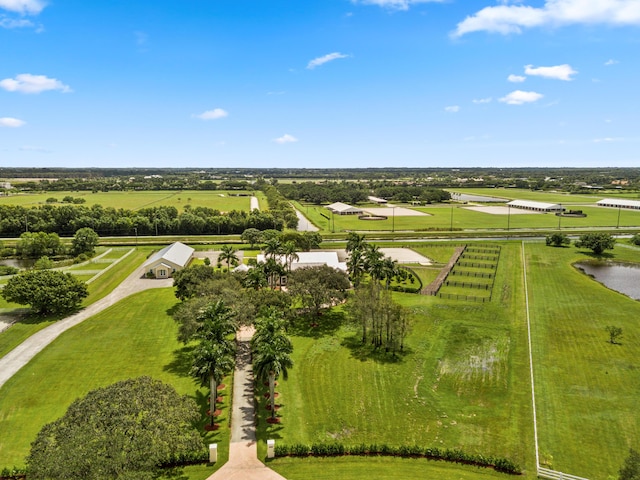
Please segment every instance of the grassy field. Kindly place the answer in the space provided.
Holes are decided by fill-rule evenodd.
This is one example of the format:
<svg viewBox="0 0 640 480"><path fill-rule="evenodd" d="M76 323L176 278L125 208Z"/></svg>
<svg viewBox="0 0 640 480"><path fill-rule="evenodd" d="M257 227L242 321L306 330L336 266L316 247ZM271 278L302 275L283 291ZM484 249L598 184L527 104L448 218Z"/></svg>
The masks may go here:
<svg viewBox="0 0 640 480"><path fill-rule="evenodd" d="M144 208L162 206L174 206L180 211L184 210L185 204L194 207L207 207L227 212L231 210L250 211L250 195L257 196L262 208L266 208L266 200L261 191L251 192L242 192L243 196L235 196L239 192L215 191L195 191L146 191L100 192L96 193L86 192L52 192L28 194L20 194L0 197L0 205L21 205L27 207L45 205L48 198L56 198L60 203L65 196L84 199L84 205L89 206L99 204L105 207L121 208L133 210Z"/></svg>
<svg viewBox="0 0 640 480"><path fill-rule="evenodd" d="M43 425L61 416L72 401L95 388L140 375L149 375L172 385L181 393L193 397L200 405L204 418L208 393L205 389L200 389L188 375L188 349L176 341L177 326L167 312L177 303L171 288L143 292L113 306L62 335L8 381L0 391L0 463L7 466L22 465L32 440ZM224 399L223 413L220 422L223 428L205 437L205 443L219 443L220 465L228 458L228 419L231 388L227 387L221 394ZM189 477L204 479L213 472L213 468L195 468L189 469L195 476ZM230 378L224 382L229 386Z"/></svg>
<svg viewBox="0 0 640 480"><path fill-rule="evenodd" d="M357 215L329 215L328 210L321 206L300 207L301 211L315 224L324 231L344 232L349 231L381 231L390 232L439 230L446 231L453 229L491 230L550 229L561 229L568 230L595 227L615 228L619 223L620 227L640 227L640 211L622 210L618 221L618 210L594 206L580 207L587 216L583 218L558 217L553 214L522 214L498 215L470 210L462 206L453 204L453 206L445 205L426 207L418 207L413 209L429 214L425 216L392 216L391 208L387 220L368 221L358 219ZM323 217L322 214L330 216L331 222Z"/></svg>
<svg viewBox="0 0 640 480"><path fill-rule="evenodd" d="M26 315L23 306L12 304L8 304L1 298L0 307L5 308L4 315L18 315L20 319L8 329L0 334L0 357L3 356L27 338L42 329L52 324L58 317L50 318ZM127 256L115 267L104 273L89 285L89 294L82 305L86 306L102 298L108 294L139 266L147 257L153 249L152 247L141 247L136 249L134 253ZM116 249L117 254L121 257L130 249ZM86 275L80 279L88 279Z"/></svg>
<svg viewBox="0 0 640 480"><path fill-rule="evenodd" d="M532 431L526 360L526 328L521 310L522 290L517 288L521 275L518 245L509 245L501 261L500 294L495 302L483 306L408 294L398 294L394 297L412 311L413 331L407 340L405 354L395 360L384 354L371 352L368 346L362 346L355 328L344 325L341 311L323 317L318 328L308 327L308 322L302 321L293 336L295 366L288 381L279 384L282 421L281 425L265 427L263 420L266 413L261 407L260 439L273 438L288 443L332 442L359 443L417 444L462 449L471 453L481 453L508 457L530 471L533 467ZM280 460L273 465L277 470Z"/></svg>
<svg viewBox="0 0 640 480"><path fill-rule="evenodd" d="M607 478L615 475L630 447L636 448L640 443L640 420L637 414L640 385L637 372L640 368L640 303L608 289L572 267L572 263L590 257L574 248L552 248L537 244L525 244L529 280L536 389L541 460L555 469L590 478ZM639 262L639 251L619 246L610 254L613 259ZM607 325L621 326L624 333L621 345L610 345L605 329Z"/></svg>

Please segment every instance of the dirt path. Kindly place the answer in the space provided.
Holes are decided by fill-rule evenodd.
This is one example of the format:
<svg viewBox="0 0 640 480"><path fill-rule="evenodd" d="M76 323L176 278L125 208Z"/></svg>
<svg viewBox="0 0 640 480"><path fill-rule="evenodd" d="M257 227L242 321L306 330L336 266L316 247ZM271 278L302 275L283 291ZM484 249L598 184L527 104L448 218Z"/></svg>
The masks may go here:
<svg viewBox="0 0 640 480"><path fill-rule="evenodd" d="M62 333L92 316L113 305L119 301L135 293L148 289L170 287L173 283L173 279L143 279L144 267L140 267L126 279L108 295L73 315L58 321L50 326L34 334L0 359L0 388L18 371Z"/></svg>
<svg viewBox="0 0 640 480"><path fill-rule="evenodd" d="M257 457L257 445L255 431L255 415L253 385L253 377L249 342L255 329L243 327L237 334L238 346L234 376L233 397L233 403L229 460L226 464L206 480L286 480L282 476L265 466Z"/></svg>

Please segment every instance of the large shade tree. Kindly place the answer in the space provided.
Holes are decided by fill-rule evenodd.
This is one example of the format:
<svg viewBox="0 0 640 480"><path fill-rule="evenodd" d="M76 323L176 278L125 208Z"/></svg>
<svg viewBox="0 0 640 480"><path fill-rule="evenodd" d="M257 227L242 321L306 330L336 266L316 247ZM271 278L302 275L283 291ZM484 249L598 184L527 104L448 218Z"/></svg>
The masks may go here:
<svg viewBox="0 0 640 480"><path fill-rule="evenodd" d="M347 275L340 271L326 265L314 267L307 267L291 272L288 278L288 289L290 294L300 300L303 305L311 310L319 317L322 309L326 307L331 306L343 300L350 285Z"/></svg>
<svg viewBox="0 0 640 480"><path fill-rule="evenodd" d="M33 270L10 278L1 293L5 300L24 305L30 305L33 312L42 315L67 313L77 309L88 294L88 290L86 284L70 273L66 273L54 270Z"/></svg>
<svg viewBox="0 0 640 480"><path fill-rule="evenodd" d="M198 408L194 401L186 396L181 396L170 386L149 377L142 377L118 382L112 385L91 391L84 397L73 402L61 418L43 427L32 444L30 452L26 460L30 480L65 480L72 479L95 480L113 479L148 480L166 477L165 465L181 457L200 456L205 452L202 440L194 424L199 418Z"/></svg>

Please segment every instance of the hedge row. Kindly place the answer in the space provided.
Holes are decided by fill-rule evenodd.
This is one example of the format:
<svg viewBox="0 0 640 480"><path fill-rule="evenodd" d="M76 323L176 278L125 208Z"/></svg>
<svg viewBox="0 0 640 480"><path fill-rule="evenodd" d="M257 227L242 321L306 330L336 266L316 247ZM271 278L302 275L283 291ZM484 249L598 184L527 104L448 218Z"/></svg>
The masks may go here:
<svg viewBox="0 0 640 480"><path fill-rule="evenodd" d="M469 454L457 449L440 449L436 447L423 447L415 445L392 446L384 444L370 444L346 445L339 443L318 443L313 445L299 444L288 445L284 444L276 444L275 453L276 457L283 456L303 457L308 456L343 456L347 455L358 456L374 456L421 457L431 459L471 465L482 467L493 468L497 471L512 474L521 474L522 472L519 466L508 459L478 454Z"/></svg>
<svg viewBox="0 0 640 480"><path fill-rule="evenodd" d="M6 467L0 470L0 480L18 480L25 479L27 471L26 468L19 468L14 466L12 469Z"/></svg>

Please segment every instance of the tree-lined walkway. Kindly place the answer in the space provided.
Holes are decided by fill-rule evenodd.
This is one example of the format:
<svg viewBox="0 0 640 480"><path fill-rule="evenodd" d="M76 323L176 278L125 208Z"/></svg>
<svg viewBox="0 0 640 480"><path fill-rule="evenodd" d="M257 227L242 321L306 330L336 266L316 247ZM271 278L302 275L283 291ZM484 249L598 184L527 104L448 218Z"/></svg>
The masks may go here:
<svg viewBox="0 0 640 480"><path fill-rule="evenodd" d="M237 345L236 365L234 373L233 402L231 422L231 436L228 462L206 480L286 480L282 476L265 466L257 457L257 444L255 428L254 386L251 362L250 341L254 332L253 327L242 327L237 334Z"/></svg>

